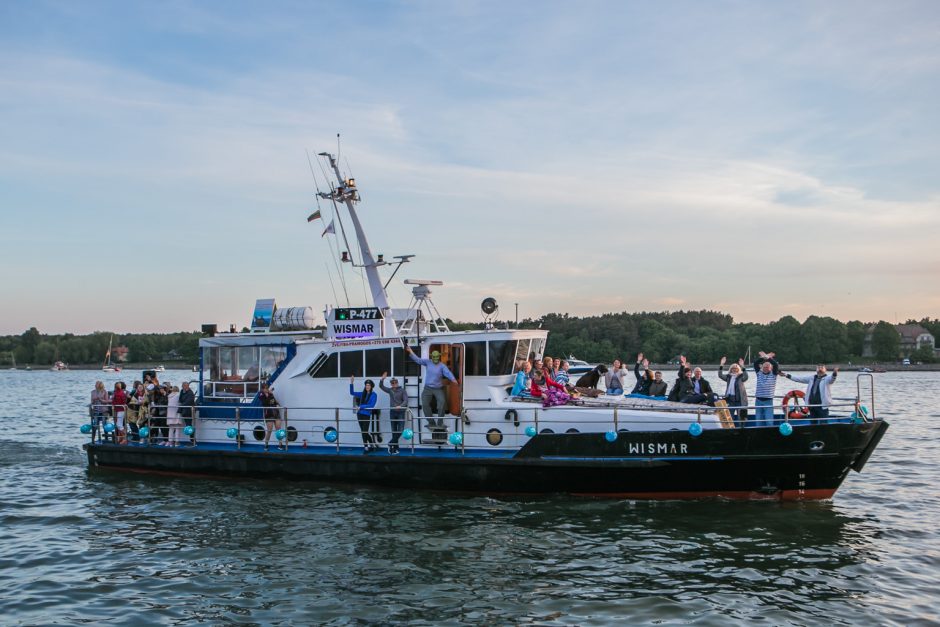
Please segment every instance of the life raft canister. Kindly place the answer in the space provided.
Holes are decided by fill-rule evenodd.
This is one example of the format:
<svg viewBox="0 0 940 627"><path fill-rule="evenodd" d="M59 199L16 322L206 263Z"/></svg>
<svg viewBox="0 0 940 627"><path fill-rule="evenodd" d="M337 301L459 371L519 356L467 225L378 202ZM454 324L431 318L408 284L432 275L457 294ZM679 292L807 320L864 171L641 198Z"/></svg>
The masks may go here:
<svg viewBox="0 0 940 627"><path fill-rule="evenodd" d="M805 398L805 393L801 390L795 389L790 391L783 397L782 406L783 415L791 419L798 419L803 418L809 414L809 408L801 404L800 400ZM789 408L790 400L794 400L794 406L792 412Z"/></svg>

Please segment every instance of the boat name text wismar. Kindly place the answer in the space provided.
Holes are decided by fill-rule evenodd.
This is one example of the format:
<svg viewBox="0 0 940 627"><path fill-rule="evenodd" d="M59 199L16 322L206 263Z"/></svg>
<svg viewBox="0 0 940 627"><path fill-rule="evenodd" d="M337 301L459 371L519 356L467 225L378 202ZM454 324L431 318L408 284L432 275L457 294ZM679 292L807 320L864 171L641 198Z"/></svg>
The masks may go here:
<svg viewBox="0 0 940 627"><path fill-rule="evenodd" d="M674 443L657 443L653 442L645 443L629 443L629 453L634 454L646 454L650 455L657 454L688 454L688 446L684 442L678 445Z"/></svg>

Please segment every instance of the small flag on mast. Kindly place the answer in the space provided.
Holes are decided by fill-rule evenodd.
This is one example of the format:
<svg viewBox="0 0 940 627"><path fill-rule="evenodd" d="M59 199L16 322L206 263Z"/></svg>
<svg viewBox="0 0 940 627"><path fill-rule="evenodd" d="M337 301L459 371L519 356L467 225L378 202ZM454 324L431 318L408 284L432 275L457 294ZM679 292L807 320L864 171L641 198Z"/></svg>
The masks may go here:
<svg viewBox="0 0 940 627"><path fill-rule="evenodd" d="M335 230L334 221L331 221L331 222L322 233L321 238L325 236L327 234L335 234Z"/></svg>
<svg viewBox="0 0 940 627"><path fill-rule="evenodd" d="M321 212L322 211L318 210L309 215L307 219L308 223L321 218Z"/></svg>

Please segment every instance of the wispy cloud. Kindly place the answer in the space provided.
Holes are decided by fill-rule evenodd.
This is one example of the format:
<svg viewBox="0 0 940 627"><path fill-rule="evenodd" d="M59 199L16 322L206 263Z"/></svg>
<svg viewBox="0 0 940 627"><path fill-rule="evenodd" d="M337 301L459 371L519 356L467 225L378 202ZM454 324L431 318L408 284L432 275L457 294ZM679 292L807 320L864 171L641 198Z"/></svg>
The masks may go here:
<svg viewBox="0 0 940 627"><path fill-rule="evenodd" d="M14 6L0 32L0 221L1 261L24 272L28 280L6 282L10 297L35 312L40 302L31 286L55 279L64 263L83 276L107 275L111 267L81 255L89 241L102 241L120 259L142 243L122 236L147 216L146 247L162 259L161 270L182 278L181 298L197 300L220 265L247 285L257 280L293 303L333 301L329 283L312 279L329 259L326 244L301 223L314 201L304 149L335 150L335 132L344 132L344 151L364 194L362 212L376 249L422 253L408 270L446 280L437 297L449 316L473 318L482 295L520 304L527 312L723 307L739 318L760 320L825 310L867 319L886 316L903 302L911 315L937 315L935 299L911 296L940 271L938 164L936 6L918 2L889 7L797 4L770 9L730 3L717 10L690 2L668 12L647 4L597 3L578 8L548 2L538 14L519 4L293 5L294 16L246 5L219 12L213 6L185 3L129 7L122 13L63 5ZM59 292L91 326L112 315L111 327L121 328L120 314L94 308L78 285ZM135 311L135 321L172 328L198 325L169 305L158 314ZM227 296L207 308L234 317L241 307ZM26 15L46 23L46 39L33 38ZM322 28L311 38L308 23L345 24L340 35ZM39 249L55 261L28 266L20 261ZM6 322L11 332L31 324L26 313ZM396 299L407 301L407 292L395 285Z"/></svg>

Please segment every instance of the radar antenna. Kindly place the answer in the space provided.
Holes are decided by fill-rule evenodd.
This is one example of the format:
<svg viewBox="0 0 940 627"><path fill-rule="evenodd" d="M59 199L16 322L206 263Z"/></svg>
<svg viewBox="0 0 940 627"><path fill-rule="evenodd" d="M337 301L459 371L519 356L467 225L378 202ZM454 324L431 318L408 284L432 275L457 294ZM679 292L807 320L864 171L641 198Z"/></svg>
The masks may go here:
<svg viewBox="0 0 940 627"><path fill-rule="evenodd" d="M435 333L445 333L450 332L446 322L437 309L430 297L431 293L429 286L442 286L443 282L438 280L406 279L403 284L412 285L412 299L408 309L414 313L402 326L400 330L401 335L410 335L415 325L426 311L426 318Z"/></svg>

